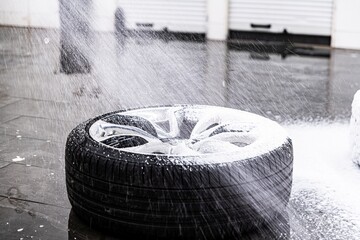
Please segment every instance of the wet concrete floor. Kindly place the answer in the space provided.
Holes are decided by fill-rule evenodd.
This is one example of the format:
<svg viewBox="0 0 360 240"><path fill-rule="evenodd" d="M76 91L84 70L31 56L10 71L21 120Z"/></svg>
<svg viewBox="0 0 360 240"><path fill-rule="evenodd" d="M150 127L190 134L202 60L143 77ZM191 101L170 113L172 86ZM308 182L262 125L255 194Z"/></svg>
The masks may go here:
<svg viewBox="0 0 360 240"><path fill-rule="evenodd" d="M180 103L217 105L246 110L263 115L279 122L286 128L293 139L295 155L293 189L288 211L291 230L290 239L360 239L360 190L358 186L360 179L360 168L351 162L348 124L351 113L351 102L356 90L360 88L360 52L345 50L333 50L321 48L310 49L286 44L279 47L260 43L255 44L211 42L157 38L142 36L117 39L110 33L96 34L90 46L92 69L90 74L65 75L59 72L59 35L58 31L14 28L0 28L0 239L111 239L103 234L87 228L72 214L65 187L64 166L64 149L66 137L70 130L82 121L99 114L124 108Z"/></svg>

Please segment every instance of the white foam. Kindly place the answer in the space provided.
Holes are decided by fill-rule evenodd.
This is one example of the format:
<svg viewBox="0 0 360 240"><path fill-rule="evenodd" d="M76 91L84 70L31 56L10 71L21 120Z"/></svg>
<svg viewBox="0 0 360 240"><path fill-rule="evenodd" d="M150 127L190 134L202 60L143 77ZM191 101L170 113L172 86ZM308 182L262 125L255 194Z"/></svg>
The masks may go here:
<svg viewBox="0 0 360 240"><path fill-rule="evenodd" d="M316 124L290 125L286 127L294 143L294 170L293 175L294 179L292 191L294 193L300 192L305 189L310 189L314 190L327 201L330 201L343 210L341 217L356 225L356 229L360 229L360 193L357 189L357 185L360 181L360 168L349 161L350 157L349 124L345 123L320 123ZM339 214L331 212L327 214Z"/></svg>
<svg viewBox="0 0 360 240"><path fill-rule="evenodd" d="M204 118L208 120L205 125L209 126L208 121L216 120L217 123L220 119L225 122L237 122L244 126L248 126L254 128L252 131L257 138L255 141L247 146L243 147L238 151L234 151L233 149L226 149L227 151L209 154L203 154L200 156L181 156L181 160L175 156L173 156L175 161L179 161L178 164L191 163L195 164L218 163L224 163L248 159L267 153L279 147L285 143L288 137L287 132L280 125L273 121L255 114L243 111L223 107L203 106L194 106L186 108L186 117L189 119L193 118L195 119ZM161 107L157 108L152 108L127 111L126 114L133 114L152 120L150 116L157 111L161 111L169 107ZM200 130L204 126L199 126ZM209 118L205 117L207 116L212 116ZM172 159L170 155L170 160Z"/></svg>
<svg viewBox="0 0 360 240"><path fill-rule="evenodd" d="M352 159L355 163L360 164L360 90L355 94L354 99L352 105L352 114L350 127L350 131L352 150Z"/></svg>

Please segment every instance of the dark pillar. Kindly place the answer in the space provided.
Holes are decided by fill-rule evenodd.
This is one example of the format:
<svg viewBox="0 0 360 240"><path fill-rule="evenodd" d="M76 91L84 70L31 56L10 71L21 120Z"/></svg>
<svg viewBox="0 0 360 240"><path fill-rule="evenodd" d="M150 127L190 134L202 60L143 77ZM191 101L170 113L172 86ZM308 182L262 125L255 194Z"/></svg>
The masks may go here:
<svg viewBox="0 0 360 240"><path fill-rule="evenodd" d="M60 72L68 74L81 73L89 73L91 70L91 63L90 59L91 49L91 21L92 0L59 0L60 10L60 61Z"/></svg>

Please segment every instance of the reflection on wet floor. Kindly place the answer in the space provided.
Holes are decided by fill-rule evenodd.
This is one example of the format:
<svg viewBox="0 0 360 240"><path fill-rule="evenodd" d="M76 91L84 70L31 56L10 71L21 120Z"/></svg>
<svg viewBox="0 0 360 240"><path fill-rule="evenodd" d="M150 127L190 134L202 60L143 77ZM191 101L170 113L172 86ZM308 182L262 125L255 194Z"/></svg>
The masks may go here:
<svg viewBox="0 0 360 240"><path fill-rule="evenodd" d="M288 121L322 119L347 119L350 115L350 106L353 94L360 87L360 83L357 78L359 70L360 55L356 52L280 44L274 45L261 43L253 44L232 42L228 44L220 42L182 41L176 40L166 41L162 38L142 38L142 35L118 40L111 34L99 34L94 37L93 44L88 46L92 54L91 62L93 66L92 73L65 75L59 73L59 37L57 32L38 30L18 30L5 28L1 45L3 71L1 85L3 89L2 93L12 97L6 101L19 101L14 107L27 108L26 105L58 105L52 108L76 108L80 110L78 116L63 117L63 120L86 119L91 116L118 108L177 103L207 104L227 106L259 113L279 121ZM10 114L14 111L9 106L3 110ZM46 112L47 116L55 119L59 116L53 116ZM31 79L31 84L23 81L23 79ZM90 100L94 104L82 104ZM73 109L65 112L73 115ZM44 43L44 38L50 39L48 43ZM32 106L41 109L46 106ZM60 106L68 103L72 106Z"/></svg>
<svg viewBox="0 0 360 240"><path fill-rule="evenodd" d="M170 37L137 34L117 40L111 33L96 34L89 48L91 52L91 72L84 74L64 74L59 72L60 64L59 35L58 31L10 28L0 28L0 235L7 239L35 238L40 239L67 239L71 237L94 239L107 239L101 233L88 229L69 214L71 207L67 199L64 172L64 151L66 136L75 125L93 116L123 108L138 107L179 103L216 105L251 111L278 121L288 129L294 142L295 154L293 192L289 207L291 231L290 239L360 239L359 198L354 182L360 181L360 170L348 160L347 133L353 95L360 86L359 76L360 52L347 51L287 44L207 42L193 38L179 40L174 36Z"/></svg>

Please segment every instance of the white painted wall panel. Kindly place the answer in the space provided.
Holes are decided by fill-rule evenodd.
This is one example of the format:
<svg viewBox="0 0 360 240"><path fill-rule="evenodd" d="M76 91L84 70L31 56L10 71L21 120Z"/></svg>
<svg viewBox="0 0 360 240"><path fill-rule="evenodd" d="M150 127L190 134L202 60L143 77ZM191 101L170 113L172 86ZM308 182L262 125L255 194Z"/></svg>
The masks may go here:
<svg viewBox="0 0 360 240"><path fill-rule="evenodd" d="M27 27L44 27L55 28L59 27L59 15L58 11L59 7L58 4L58 0L0 0L0 25L18 26Z"/></svg>
<svg viewBox="0 0 360 240"><path fill-rule="evenodd" d="M0 25L31 27L54 28L59 28L60 24L59 13L59 0L0 0ZM117 0L93 0L93 18L92 24L95 30L102 31L114 31L114 14L116 7Z"/></svg>
<svg viewBox="0 0 360 240"><path fill-rule="evenodd" d="M152 24L152 27L147 27L154 30L162 30L166 28L170 31L181 32L196 32L205 33L206 29L206 6L207 8L206 0L131 0L118 0L118 7L122 8L124 12L126 20L126 27L130 29L148 28L143 26L146 24Z"/></svg>
<svg viewBox="0 0 360 240"><path fill-rule="evenodd" d="M287 32L295 34L302 34L317 35L330 36L331 34L333 0L249 0L230 0L229 27L231 30L256 31L283 32L285 28ZM269 29L251 27L251 24L262 25L272 25Z"/></svg>
<svg viewBox="0 0 360 240"><path fill-rule="evenodd" d="M16 12L4 12L0 11L0 25L11 26L28 26L29 22L29 19L27 14Z"/></svg>
<svg viewBox="0 0 360 240"><path fill-rule="evenodd" d="M28 25L30 20L29 15L29 8L28 3L29 5L29 0L0 0L0 24L3 25L23 26L27 26Z"/></svg>

